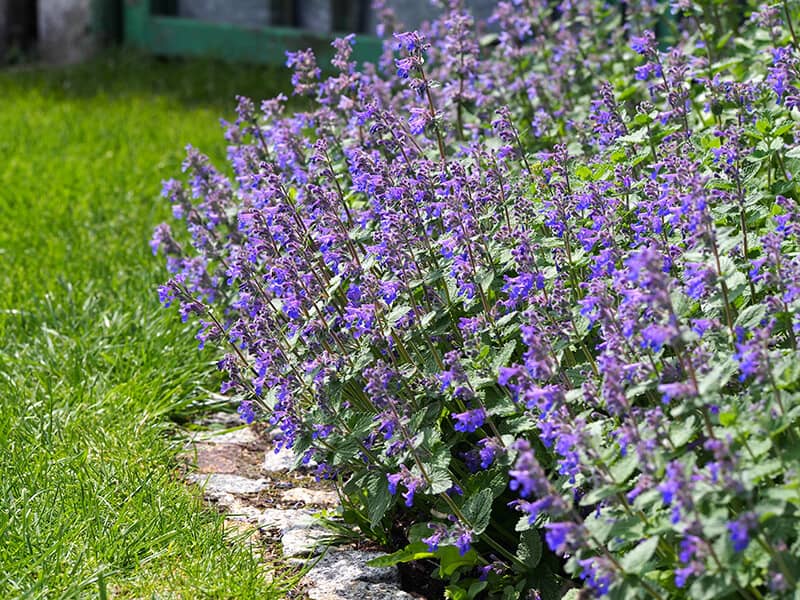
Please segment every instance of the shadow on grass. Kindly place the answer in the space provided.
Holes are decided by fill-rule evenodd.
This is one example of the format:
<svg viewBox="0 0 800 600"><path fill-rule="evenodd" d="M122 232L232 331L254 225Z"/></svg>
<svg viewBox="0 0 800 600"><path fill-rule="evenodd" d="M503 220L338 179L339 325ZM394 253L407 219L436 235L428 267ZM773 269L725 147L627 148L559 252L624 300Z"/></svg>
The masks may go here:
<svg viewBox="0 0 800 600"><path fill-rule="evenodd" d="M160 58L129 50L111 49L83 64L64 67L33 65L17 66L0 71L0 99L6 91L38 91L41 95L55 100L88 99L103 96L114 98L137 96L165 97L188 107L206 107L217 110L221 114L230 114L235 104L235 95L244 95L258 101L283 93L291 97L290 70L285 67L232 63L209 59Z"/></svg>

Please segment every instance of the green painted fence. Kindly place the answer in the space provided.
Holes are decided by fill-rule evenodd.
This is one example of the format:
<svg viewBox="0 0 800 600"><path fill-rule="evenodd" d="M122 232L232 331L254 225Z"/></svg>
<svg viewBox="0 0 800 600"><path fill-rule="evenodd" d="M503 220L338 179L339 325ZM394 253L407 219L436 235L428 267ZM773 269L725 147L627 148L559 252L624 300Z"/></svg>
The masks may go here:
<svg viewBox="0 0 800 600"><path fill-rule="evenodd" d="M214 23L160 14L171 7L167 4L156 5L152 0L123 0L124 40L126 44L154 54L169 56L199 56L220 58L224 60L254 62L269 64L284 64L286 60L285 52L310 48L314 50L320 65L327 64L334 53L330 43L336 34L326 36L292 27L245 27L221 23ZM375 61L381 52L381 41L373 36L357 35L353 55L355 61Z"/></svg>

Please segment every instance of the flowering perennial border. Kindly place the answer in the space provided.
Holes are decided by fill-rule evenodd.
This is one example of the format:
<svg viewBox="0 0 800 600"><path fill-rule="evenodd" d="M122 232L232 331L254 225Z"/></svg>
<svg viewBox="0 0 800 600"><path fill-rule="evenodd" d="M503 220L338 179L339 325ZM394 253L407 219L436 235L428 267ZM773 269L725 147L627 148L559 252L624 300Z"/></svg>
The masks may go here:
<svg viewBox="0 0 800 600"><path fill-rule="evenodd" d="M236 122L226 124L230 177L191 147L184 165L189 182L166 181L164 192L191 234L185 243L164 224L156 230L152 247L164 251L173 278L159 290L163 301L198 319L200 343L225 347L223 391L238 395L243 419L266 418L283 431L283 443L342 487L345 518L378 540L403 546L377 564L432 558L451 598L518 597L530 590L551 599L576 586L596 595L666 598L789 597L800 579L799 541L800 291L800 209L797 198L800 57L790 2L760 8L747 21L718 3L676 2L671 8L681 16L673 48L660 48L652 30L665 8L649 2L633 15L591 0L498 2L488 30L455 1L422 32L403 32L388 9L381 10L386 49L381 63L358 70L351 58L353 37L336 40L332 74L323 78L312 52L289 53L295 94L310 98L312 109L287 113L284 96L256 105L240 97Z"/></svg>

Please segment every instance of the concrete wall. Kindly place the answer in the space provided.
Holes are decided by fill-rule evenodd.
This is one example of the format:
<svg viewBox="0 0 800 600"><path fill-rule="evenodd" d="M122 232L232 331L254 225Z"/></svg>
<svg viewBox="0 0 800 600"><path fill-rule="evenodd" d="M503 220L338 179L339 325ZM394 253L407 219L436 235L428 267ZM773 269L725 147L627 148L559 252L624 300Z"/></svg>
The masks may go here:
<svg viewBox="0 0 800 600"><path fill-rule="evenodd" d="M8 0L0 0L0 62L1 64L6 52L9 35L8 27L9 23L8 20L9 16L8 5Z"/></svg>
<svg viewBox="0 0 800 600"><path fill-rule="evenodd" d="M39 50L43 59L50 62L59 63L74 63L85 59L91 54L95 47L91 29L92 23L92 0L38 0L38 30Z"/></svg>

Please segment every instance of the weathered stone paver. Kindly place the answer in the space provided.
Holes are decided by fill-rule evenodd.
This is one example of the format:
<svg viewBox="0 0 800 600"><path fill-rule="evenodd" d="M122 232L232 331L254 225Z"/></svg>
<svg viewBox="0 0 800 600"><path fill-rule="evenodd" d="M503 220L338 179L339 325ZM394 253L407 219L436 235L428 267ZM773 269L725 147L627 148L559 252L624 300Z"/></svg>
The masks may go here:
<svg viewBox="0 0 800 600"><path fill-rule="evenodd" d="M283 449L277 453L272 448L265 453L263 462L261 467L263 472L268 473L284 473L292 470L295 462L294 456L291 451Z"/></svg>
<svg viewBox="0 0 800 600"><path fill-rule="evenodd" d="M284 490L281 494L281 501L285 503L295 503L330 508L337 506L339 502L339 498L335 491L321 490L317 490L300 487Z"/></svg>
<svg viewBox="0 0 800 600"><path fill-rule="evenodd" d="M366 566L368 561L380 555L379 553L345 549L346 550L330 549L305 577L305 583L309 585L308 595L311 600L376 600L380 599L403 600L412 600L413 596L399 589L399 577L396 569L379 569Z"/></svg>
<svg viewBox="0 0 800 600"><path fill-rule="evenodd" d="M397 568L370 568L365 563L380 554L344 547L326 547L326 540L331 534L314 516L319 510L334 508L340 502L336 491L321 488L312 477L294 469L294 457L290 451L275 452L268 435L252 426L220 432L208 431L195 433L184 454L185 460L193 466L187 477L188 482L203 486L205 498L226 514L226 521L234 531L249 526L266 542L280 544L280 554L288 564L310 560L317 561L300 583L302 591L309 600L412 600L421 598L401 590ZM211 428L233 427L241 423L225 413L216 413L200 423Z"/></svg>
<svg viewBox="0 0 800 600"><path fill-rule="evenodd" d="M264 479L253 479L238 475L227 473L213 473L209 474L191 474L186 478L192 483L198 483L204 486L204 491L207 497L214 499L226 494L244 496L256 494L268 488L268 482Z"/></svg>

